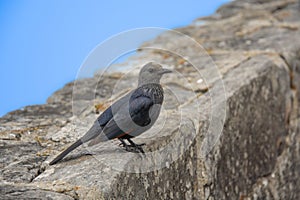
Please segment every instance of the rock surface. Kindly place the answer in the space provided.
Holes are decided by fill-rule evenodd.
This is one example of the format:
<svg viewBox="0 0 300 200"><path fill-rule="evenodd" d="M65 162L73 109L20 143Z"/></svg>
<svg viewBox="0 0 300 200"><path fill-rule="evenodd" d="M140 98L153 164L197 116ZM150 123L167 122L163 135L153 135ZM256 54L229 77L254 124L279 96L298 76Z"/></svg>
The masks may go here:
<svg viewBox="0 0 300 200"><path fill-rule="evenodd" d="M0 199L210 199L300 199L300 131L299 127L300 77L300 12L298 2L294 0L261 1L257 0L237 0L221 7L214 15L196 20L188 26L176 30L191 37L205 48L206 52L199 52L196 46L189 44L184 36L170 32L162 34L153 40L145 43L142 47L155 46L156 50L143 49L127 63L140 66L149 60L154 60L172 68L177 72L164 77L166 96L163 111L156 126L147 132L134 140L139 143L145 142L147 154L145 158L125 151L114 141L91 147L86 146L78 148L57 165L48 166L48 162L57 154L77 139L86 131L97 116L115 97L119 97L135 86L138 68L128 74L117 72L104 74L99 82L99 73L92 78L79 80L64 87L49 97L47 104L31 106L9 113L0 119L0 147L1 151ZM219 70L215 73L215 64Z"/></svg>

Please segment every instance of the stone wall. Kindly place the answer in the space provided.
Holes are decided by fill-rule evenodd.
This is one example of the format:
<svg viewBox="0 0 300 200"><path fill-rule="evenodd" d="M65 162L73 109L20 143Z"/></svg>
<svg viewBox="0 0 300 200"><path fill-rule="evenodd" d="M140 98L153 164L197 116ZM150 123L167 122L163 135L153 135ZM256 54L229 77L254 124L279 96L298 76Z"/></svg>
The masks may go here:
<svg viewBox="0 0 300 200"><path fill-rule="evenodd" d="M148 60L154 60L168 66L181 73L187 80L190 87L176 74L168 75L164 80L166 91L164 108L156 127L163 127L160 131L150 130L147 138L139 137L134 141L146 143L146 151L153 153L143 158L131 153L124 152L115 141L92 147L80 147L58 164L53 166L47 164L57 154L81 136L88 128L101 111L101 107L110 103L111 92L121 77L123 90L113 96L121 96L123 92L133 88L137 79L136 72L125 77L119 72L107 74L98 83L98 74L93 78L76 81L79 96L77 103L87 105L79 115L72 115L72 94L74 83L69 83L49 97L47 104L30 106L9 113L0 119L0 146L1 152L0 199L40 199L44 198L55 199L300 199L300 136L299 123L300 113L298 106L300 99L300 14L298 2L294 0L261 1L257 0L237 0L221 7L214 15L196 20L190 25L176 30L193 38L205 48L207 54L199 55L195 47L181 41L182 37L166 33L143 45L158 45L172 49L185 50L193 61L193 65L186 60L173 54L155 50L141 50L129 63L140 65ZM212 79L205 84L199 84L200 76L194 66L209 78L212 62L218 66L222 80ZM216 130L221 123L221 136ZM96 96L89 95L97 88ZM185 110L181 116L179 110ZM94 102L98 105L95 111ZM213 113L214 109L220 112ZM199 105L200 110L194 106Z"/></svg>

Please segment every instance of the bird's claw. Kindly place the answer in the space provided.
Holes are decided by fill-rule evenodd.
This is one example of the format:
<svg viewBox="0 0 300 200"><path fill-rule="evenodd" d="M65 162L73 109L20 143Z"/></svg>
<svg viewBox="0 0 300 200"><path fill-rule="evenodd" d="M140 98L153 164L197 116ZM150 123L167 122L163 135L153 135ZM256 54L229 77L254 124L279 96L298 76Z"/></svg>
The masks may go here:
<svg viewBox="0 0 300 200"><path fill-rule="evenodd" d="M123 143L119 143L118 145L122 147L127 147L125 146L130 147L141 147L147 144L145 144L145 143L133 145L129 144L130 145Z"/></svg>
<svg viewBox="0 0 300 200"><path fill-rule="evenodd" d="M131 145L132 144L128 145L127 144L125 145L121 143L121 144L118 145L124 147L126 151L136 153L143 153L143 154L145 153L142 147L143 145L144 147L145 143L141 144Z"/></svg>
<svg viewBox="0 0 300 200"><path fill-rule="evenodd" d="M125 148L125 150L129 152L140 153L145 154L144 150L143 150L142 146L146 145L145 143L139 144L135 144L132 140L128 139L126 140L128 140L130 144L125 143L125 141L121 139L120 138L121 143L118 145L121 146L124 148Z"/></svg>
<svg viewBox="0 0 300 200"><path fill-rule="evenodd" d="M142 144L138 144L132 145L131 144L127 146L131 147L135 147L140 148L145 145L147 144L143 143Z"/></svg>

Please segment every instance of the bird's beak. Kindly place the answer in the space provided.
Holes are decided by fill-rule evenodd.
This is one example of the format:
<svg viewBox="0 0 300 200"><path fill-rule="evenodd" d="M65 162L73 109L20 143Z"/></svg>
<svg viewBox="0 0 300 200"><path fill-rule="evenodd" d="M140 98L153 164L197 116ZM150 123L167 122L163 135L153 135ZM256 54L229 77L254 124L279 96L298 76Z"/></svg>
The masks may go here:
<svg viewBox="0 0 300 200"><path fill-rule="evenodd" d="M163 68L160 72L160 74L172 73L171 72L173 71L168 69Z"/></svg>

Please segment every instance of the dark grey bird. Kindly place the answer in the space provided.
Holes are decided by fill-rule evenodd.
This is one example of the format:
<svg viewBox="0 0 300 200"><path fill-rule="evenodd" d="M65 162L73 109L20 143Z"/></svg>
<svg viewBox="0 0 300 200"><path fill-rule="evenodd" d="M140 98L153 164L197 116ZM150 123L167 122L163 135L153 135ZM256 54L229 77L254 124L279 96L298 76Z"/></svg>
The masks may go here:
<svg viewBox="0 0 300 200"><path fill-rule="evenodd" d="M57 163L73 150L82 144L91 141L88 145L94 145L100 142L115 139L119 139L122 145L129 151L133 148L136 151L143 153L142 144L135 144L131 139L141 134L151 128L159 116L164 97L164 92L162 87L160 84L160 80L165 73L170 73L171 71L163 68L160 64L151 62L142 67L139 74L138 87L130 92L114 103L101 114L84 136L83 136L55 158L54 160L50 162L50 165ZM125 141L129 141L128 145Z"/></svg>

